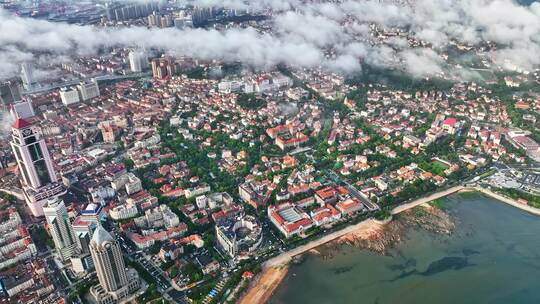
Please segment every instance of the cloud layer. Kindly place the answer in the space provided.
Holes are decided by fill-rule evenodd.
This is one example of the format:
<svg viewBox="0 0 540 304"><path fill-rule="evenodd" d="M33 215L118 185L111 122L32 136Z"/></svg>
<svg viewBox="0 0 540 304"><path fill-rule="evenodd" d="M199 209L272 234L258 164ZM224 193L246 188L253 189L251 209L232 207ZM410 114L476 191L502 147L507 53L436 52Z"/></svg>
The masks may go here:
<svg viewBox="0 0 540 304"><path fill-rule="evenodd" d="M418 0L411 4L399 4L389 1L351 1L320 3L301 3L296 0L261 0L248 2L236 0L194 0L196 5L211 5L258 10L273 9L273 33L262 33L253 28L229 29L223 31L198 29L149 29L140 27L124 28L101 28L71 25L17 17L0 9L0 78L12 76L18 72L18 65L24 61L58 57L95 54L102 47L144 45L149 48L163 49L172 54L183 55L204 59L221 59L241 62L255 67L266 68L282 63L303 67L322 67L341 72L353 72L359 70L362 62L391 68L402 69L417 77L452 72L439 53L452 41L459 41L471 44L487 41L495 42L499 47L487 55L501 65L513 64L529 69L540 64L540 12L540 4L536 3L529 6L521 6L510 0ZM372 37L372 22L383 28L397 27L409 29L414 39L426 42L432 47L413 46L405 37L394 37L385 39L384 43Z"/></svg>

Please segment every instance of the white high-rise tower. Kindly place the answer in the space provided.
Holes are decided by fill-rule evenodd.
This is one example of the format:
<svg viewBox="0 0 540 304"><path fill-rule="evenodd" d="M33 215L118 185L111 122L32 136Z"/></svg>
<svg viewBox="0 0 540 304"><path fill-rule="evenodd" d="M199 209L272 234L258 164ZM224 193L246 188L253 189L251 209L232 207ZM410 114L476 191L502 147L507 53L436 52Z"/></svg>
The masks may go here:
<svg viewBox="0 0 540 304"><path fill-rule="evenodd" d="M26 90L28 90L32 89L35 84L33 69L32 65L29 63L23 63L21 66L21 78L23 82L23 85Z"/></svg>
<svg viewBox="0 0 540 304"><path fill-rule="evenodd" d="M98 304L105 304L116 303L126 298L132 293L139 288L140 284L136 271L126 268L120 246L116 240L99 224L94 232L90 244L90 251L99 281L99 285L94 286L90 289L90 293Z"/></svg>
<svg viewBox="0 0 540 304"><path fill-rule="evenodd" d="M129 54L129 56L130 70L133 72L138 73L148 68L149 64L148 63L148 59L145 51L143 49L142 51L136 50L131 50Z"/></svg>
<svg viewBox="0 0 540 304"><path fill-rule="evenodd" d="M77 249L77 240L71 223L69 219L66 207L62 199L53 198L48 200L47 206L43 208L44 214L45 215L49 230L53 239L56 249L61 259L64 261L73 256Z"/></svg>
<svg viewBox="0 0 540 304"><path fill-rule="evenodd" d="M49 198L55 198L66 193L66 189L58 182L46 144L38 129L24 119L17 119L12 126L12 138L11 145L17 162L21 177L25 199L33 215L37 217L44 215L43 208Z"/></svg>

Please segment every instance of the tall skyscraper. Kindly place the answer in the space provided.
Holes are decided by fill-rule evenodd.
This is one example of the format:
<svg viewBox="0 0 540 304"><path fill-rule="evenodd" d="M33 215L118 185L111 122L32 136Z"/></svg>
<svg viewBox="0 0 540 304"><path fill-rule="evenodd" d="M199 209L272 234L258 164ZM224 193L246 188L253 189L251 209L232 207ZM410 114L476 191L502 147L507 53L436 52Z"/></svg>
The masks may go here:
<svg viewBox="0 0 540 304"><path fill-rule="evenodd" d="M90 243L95 230L104 216L102 212L103 206L99 204L89 203L74 220L72 224L73 230L76 237L78 250L76 254L71 257L71 265L73 270L77 273L84 273L95 267L90 253Z"/></svg>
<svg viewBox="0 0 540 304"><path fill-rule="evenodd" d="M56 198L52 198L48 200L47 205L43 209L50 233L53 239L57 251L61 260L65 261L76 253L77 249L77 240L71 223L68 216L66 207L62 199Z"/></svg>
<svg viewBox="0 0 540 304"><path fill-rule="evenodd" d="M90 253L90 242L92 238L94 230L96 229L103 216L102 212L103 206L94 203L90 203L82 210L80 215L76 217L73 223L73 229L77 238L79 244L79 248L82 253Z"/></svg>
<svg viewBox="0 0 540 304"><path fill-rule="evenodd" d="M108 20L109 21L113 21L115 20L114 9L114 8L111 3L106 3L105 6L105 15Z"/></svg>
<svg viewBox="0 0 540 304"><path fill-rule="evenodd" d="M133 72L141 72L148 67L148 60L144 51L135 50L131 50L133 51L130 51L129 56L130 70Z"/></svg>
<svg viewBox="0 0 540 304"><path fill-rule="evenodd" d="M152 60L152 70L154 78L162 79L169 78L177 74L178 70L177 62L171 57L163 57L161 58L157 58Z"/></svg>
<svg viewBox="0 0 540 304"><path fill-rule="evenodd" d="M74 87L69 88L65 87L61 88L59 92L62 103L66 106L77 103L80 101L80 97L78 89Z"/></svg>
<svg viewBox="0 0 540 304"><path fill-rule="evenodd" d="M0 83L0 104L7 105L12 104L16 102L21 100L20 86L19 88L20 83L16 81L5 81L7 82Z"/></svg>
<svg viewBox="0 0 540 304"><path fill-rule="evenodd" d="M94 286L90 289L90 293L98 304L107 304L116 303L126 298L140 287L140 282L137 273L132 269L127 269L124 262L120 246L116 240L99 224L93 234L90 244L90 250L91 254L99 281L99 285Z"/></svg>
<svg viewBox="0 0 540 304"><path fill-rule="evenodd" d="M66 193L65 188L58 182L46 144L38 129L34 127L28 121L18 118L12 126L12 139L11 144L21 176L21 180L25 199L33 215L37 217L44 215L43 208L48 199L55 198Z"/></svg>
<svg viewBox="0 0 540 304"><path fill-rule="evenodd" d="M29 63L23 63L21 66L21 80L22 78L24 88L28 90L34 88L32 87L36 84L35 82L33 70L33 66Z"/></svg>

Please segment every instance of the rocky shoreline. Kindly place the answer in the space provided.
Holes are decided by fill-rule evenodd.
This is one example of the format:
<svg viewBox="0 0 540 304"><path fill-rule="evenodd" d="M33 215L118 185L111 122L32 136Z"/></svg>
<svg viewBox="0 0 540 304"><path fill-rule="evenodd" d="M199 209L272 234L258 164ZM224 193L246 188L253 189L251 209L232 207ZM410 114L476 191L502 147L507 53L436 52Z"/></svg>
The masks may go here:
<svg viewBox="0 0 540 304"><path fill-rule="evenodd" d="M337 252L341 251L343 245L347 245L376 252L380 254L388 254L390 249L405 239L408 229L422 229L433 233L447 235L451 234L455 227L450 215L444 211L428 204L423 204L419 206L403 212L395 217L386 224L380 225L368 233L364 231L361 233L351 233L336 240L322 246L315 251L308 252L308 254L313 254L318 255L325 259L331 259Z"/></svg>

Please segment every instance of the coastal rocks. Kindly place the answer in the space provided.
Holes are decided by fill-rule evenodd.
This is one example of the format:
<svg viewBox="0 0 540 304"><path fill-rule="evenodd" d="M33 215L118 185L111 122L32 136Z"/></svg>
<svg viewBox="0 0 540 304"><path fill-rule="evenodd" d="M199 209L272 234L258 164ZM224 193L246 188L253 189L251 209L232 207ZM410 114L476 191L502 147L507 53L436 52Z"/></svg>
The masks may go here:
<svg viewBox="0 0 540 304"><path fill-rule="evenodd" d="M382 254L389 254L388 250L405 238L406 232L409 228L422 229L439 234L449 234L454 230L455 226L449 215L442 210L434 207L428 204L424 204L403 212L397 216L391 221L385 224L373 225L372 229L352 232L324 246L325 248L318 250L325 260L333 257L343 244L365 249Z"/></svg>
<svg viewBox="0 0 540 304"><path fill-rule="evenodd" d="M303 263L306 259L305 255L302 254L292 257L291 263L294 264L298 265Z"/></svg>
<svg viewBox="0 0 540 304"><path fill-rule="evenodd" d="M382 226L380 230L366 238L358 238L353 240L352 245L370 250L376 252L384 254L388 248L402 240L401 226L390 223L384 226Z"/></svg>
<svg viewBox="0 0 540 304"><path fill-rule="evenodd" d="M398 217L398 221L403 223L406 227L414 227L423 229L432 232L440 234L450 234L455 228L455 226L448 213L447 213L440 209L427 204L425 204L409 210L405 212Z"/></svg>
<svg viewBox="0 0 540 304"><path fill-rule="evenodd" d="M315 249L311 249L307 252L310 254L315 255L321 255L321 252L314 248Z"/></svg>

